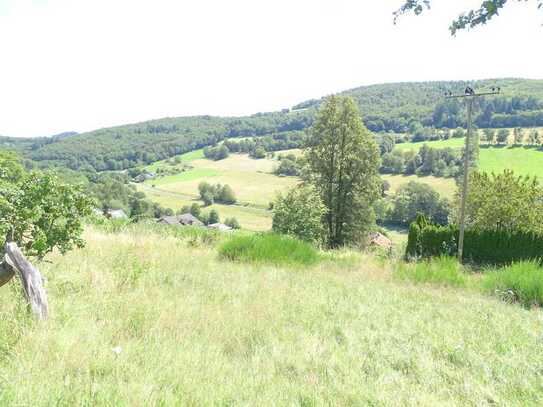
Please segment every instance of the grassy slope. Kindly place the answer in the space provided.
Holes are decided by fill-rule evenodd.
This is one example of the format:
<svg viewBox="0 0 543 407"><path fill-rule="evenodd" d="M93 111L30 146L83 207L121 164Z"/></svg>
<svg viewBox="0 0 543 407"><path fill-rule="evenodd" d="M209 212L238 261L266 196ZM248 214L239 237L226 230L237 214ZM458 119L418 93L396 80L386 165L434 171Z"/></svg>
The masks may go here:
<svg viewBox="0 0 543 407"><path fill-rule="evenodd" d="M513 170L519 175L526 175L537 176L543 179L543 150L534 147L508 146L489 146L482 143L480 151L480 156L479 167L482 171L493 172L500 172L507 168ZM440 148L448 147L459 148L463 146L463 139L450 139L437 141L412 143L404 143L396 145L395 149L404 150L418 150L424 143L431 147ZM529 129L525 129L525 133L528 133Z"/></svg>
<svg viewBox="0 0 543 407"><path fill-rule="evenodd" d="M222 218L235 216L244 228L256 231L269 230L271 226L271 214L267 210L269 202L275 198L276 193L287 190L298 182L295 177L279 177L270 173L278 163L271 159L254 160L245 154L233 154L225 160L213 161L202 158L202 151L198 150L181 156L183 163L190 163L193 169L179 174L150 180L137 186L150 197L149 198L165 206L177 210L184 206L198 200L198 184L203 181L214 183L228 184L232 187L241 205L221 205L217 204L210 207L218 210ZM164 162L159 162L145 168L152 171L159 167L168 168L173 168ZM287 152L296 152L294 149Z"/></svg>
<svg viewBox="0 0 543 407"><path fill-rule="evenodd" d="M190 165L195 166L193 170L181 174L148 181L147 183L158 185L163 190L196 196L198 195L198 184L203 181L214 183L227 184L231 186L240 202L247 202L265 209L278 191L282 191L296 184L296 180L291 177L280 177L270 174L277 162L269 159L255 160L244 154L233 154L224 160L214 161L203 159L192 160Z"/></svg>
<svg viewBox="0 0 543 407"><path fill-rule="evenodd" d="M390 193L394 193L400 186L411 181L425 183L431 186L442 195L450 198L456 190L456 185L454 179L450 178L443 178L431 176L419 177L415 175L403 176L405 175L381 175L382 179L387 181L391 184Z"/></svg>
<svg viewBox="0 0 543 407"><path fill-rule="evenodd" d="M387 272L366 257L346 268L330 263L303 270L220 262L214 249L203 247L190 248L189 243L138 229L113 236L87 230L88 247L41 266L47 277L52 318L43 326L24 321L24 307L14 287L0 289L0 405L270 405L488 405L540 405L543 401L541 367L543 362L542 323L541 312L508 305L467 291L413 285L391 281ZM111 350L119 345L123 350L117 355Z"/></svg>

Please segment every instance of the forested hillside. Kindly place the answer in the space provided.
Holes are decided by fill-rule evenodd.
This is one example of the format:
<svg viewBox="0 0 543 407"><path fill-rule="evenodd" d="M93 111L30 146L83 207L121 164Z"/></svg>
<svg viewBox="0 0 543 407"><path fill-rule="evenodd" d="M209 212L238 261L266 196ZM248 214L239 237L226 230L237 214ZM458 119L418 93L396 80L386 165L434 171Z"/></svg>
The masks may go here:
<svg viewBox="0 0 543 407"><path fill-rule="evenodd" d="M462 106L462 101L457 99L445 100L443 96L446 90L461 94L468 85L476 89L487 89L493 86L500 86L502 94L496 97L478 99L476 109L476 122L479 127L526 127L543 125L543 80L507 79L498 79L470 82L454 82L450 81L375 85L349 90L343 93L354 98L358 103L366 125L371 131L387 131L404 132L412 130L417 124L439 128L455 128L465 124L465 112Z"/></svg>
<svg viewBox="0 0 543 407"><path fill-rule="evenodd" d="M215 117L207 116L168 118L98 130L82 134L68 134L49 138L17 139L6 137L0 138L0 147L14 149L43 166L57 165L79 170L119 170L150 163L176 155L214 144L227 138L240 137L273 136L274 141L289 138L283 133L302 130L310 126L321 100L304 101L289 111L261 113L246 117ZM428 132L423 128L455 128L465 125L465 113L460 100L446 100L442 97L445 91L462 92L469 82L424 82L375 85L362 87L342 92L357 100L366 126L374 132L382 131L404 133ZM543 126L543 80L499 79L471 82L477 90L499 85L503 91L500 96L479 100L476 109L476 124L480 127L520 127Z"/></svg>

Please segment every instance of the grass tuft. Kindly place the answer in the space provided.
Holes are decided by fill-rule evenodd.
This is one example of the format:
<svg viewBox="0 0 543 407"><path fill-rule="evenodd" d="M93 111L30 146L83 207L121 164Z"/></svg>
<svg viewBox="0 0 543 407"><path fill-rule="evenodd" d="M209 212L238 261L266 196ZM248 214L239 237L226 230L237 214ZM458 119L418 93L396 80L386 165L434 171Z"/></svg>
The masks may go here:
<svg viewBox="0 0 543 407"><path fill-rule="evenodd" d="M505 301L510 302L518 302L527 307L543 305L543 268L535 262L526 261L514 264L504 268L488 272L481 281L482 289L488 293L497 295Z"/></svg>
<svg viewBox="0 0 543 407"><path fill-rule="evenodd" d="M410 263L400 262L396 264L394 276L402 280L409 280L418 283L432 283L445 286L464 287L466 286L467 279L462 268L458 263L456 259L452 257L442 257L415 263Z"/></svg>
<svg viewBox="0 0 543 407"><path fill-rule="evenodd" d="M219 247L219 253L221 257L233 261L240 261L258 263L268 263L276 265L297 265L308 266L317 263L320 259L319 254L315 248L309 244L290 237L267 233L264 234L246 235L234 235Z"/></svg>

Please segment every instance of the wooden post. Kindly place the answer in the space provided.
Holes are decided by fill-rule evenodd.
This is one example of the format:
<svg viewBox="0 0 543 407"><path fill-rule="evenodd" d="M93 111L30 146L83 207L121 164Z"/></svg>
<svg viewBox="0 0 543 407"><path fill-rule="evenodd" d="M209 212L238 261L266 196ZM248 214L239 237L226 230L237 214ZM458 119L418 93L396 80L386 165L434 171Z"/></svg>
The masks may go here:
<svg viewBox="0 0 543 407"><path fill-rule="evenodd" d="M4 269L7 267L12 269L12 276L16 270L21 280L26 300L28 301L30 308L33 313L39 320L43 320L47 319L48 313L48 304L46 292L43 285L43 279L38 269L31 264L22 253L16 243L10 242L5 245L5 257ZM8 281L12 277L9 277L4 283ZM7 277L7 273L3 274Z"/></svg>
<svg viewBox="0 0 543 407"><path fill-rule="evenodd" d="M15 274L15 273L12 267L5 262L1 262L0 265L0 287L1 287L11 280Z"/></svg>

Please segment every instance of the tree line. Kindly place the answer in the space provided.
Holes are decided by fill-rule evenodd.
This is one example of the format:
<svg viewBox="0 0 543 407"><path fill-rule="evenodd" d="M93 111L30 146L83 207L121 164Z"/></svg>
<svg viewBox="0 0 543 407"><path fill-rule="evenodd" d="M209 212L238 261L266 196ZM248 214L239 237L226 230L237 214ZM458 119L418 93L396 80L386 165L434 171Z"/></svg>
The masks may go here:
<svg viewBox="0 0 543 407"><path fill-rule="evenodd" d="M301 104L291 111L261 113L245 117L217 117L205 116L170 118L98 130L83 134L69 134L54 138L16 139L0 138L0 146L18 151L26 158L35 161L42 168L53 166L67 167L75 170L96 171L121 170L154 162L197 149L215 145L226 139L269 136L274 140L265 137L255 149L240 145L246 152L261 155L262 151L272 151L299 146L300 137L293 134L308 129L315 120L317 109L324 100L312 100ZM477 88L500 86L504 94L514 94L518 96L483 99L477 106L476 124L480 127L524 127L542 125L543 81L516 79L493 80L469 82L432 82L372 85L345 91L344 95L351 96L362 113L362 120L368 129L375 132L411 133L421 137L431 129L453 128L465 126L465 119L462 107L458 102L444 102L443 95L444 90L460 90L469 84Z"/></svg>

